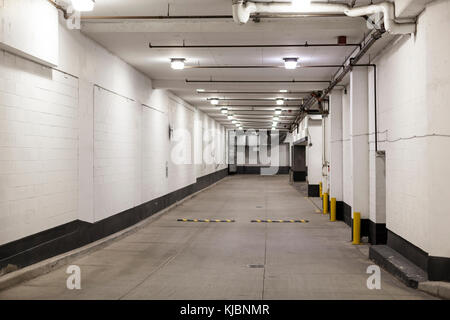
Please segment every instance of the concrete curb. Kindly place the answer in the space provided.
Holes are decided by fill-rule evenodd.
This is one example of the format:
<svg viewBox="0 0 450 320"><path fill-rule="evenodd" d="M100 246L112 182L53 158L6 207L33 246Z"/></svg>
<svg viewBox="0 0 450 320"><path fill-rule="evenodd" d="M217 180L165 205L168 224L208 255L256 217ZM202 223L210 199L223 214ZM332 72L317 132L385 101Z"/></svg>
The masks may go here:
<svg viewBox="0 0 450 320"><path fill-rule="evenodd" d="M427 281L423 282L418 283L418 289L429 294L443 299L450 300L450 283L448 282L434 281Z"/></svg>
<svg viewBox="0 0 450 320"><path fill-rule="evenodd" d="M9 288L18 284L48 273L70 263L76 259L103 248L114 242L134 233L143 228L147 225L159 219L165 213L175 208L184 202L209 189L228 178L226 177L211 185L190 195L155 214L132 226L106 237L74 250L68 252L42 261L24 268L6 274L0 277L0 291Z"/></svg>
<svg viewBox="0 0 450 320"><path fill-rule="evenodd" d="M385 245L371 245L369 251L369 259L373 261L378 265L383 267L387 271L396 277L408 286L412 288L417 289L419 283L428 281L426 272L421 269L389 246Z"/></svg>

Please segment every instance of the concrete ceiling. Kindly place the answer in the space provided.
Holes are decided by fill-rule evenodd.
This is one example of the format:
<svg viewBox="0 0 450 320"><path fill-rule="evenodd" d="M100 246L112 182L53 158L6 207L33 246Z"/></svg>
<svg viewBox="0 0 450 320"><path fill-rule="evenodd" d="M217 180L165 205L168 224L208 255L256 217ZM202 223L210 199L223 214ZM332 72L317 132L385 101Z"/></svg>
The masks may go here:
<svg viewBox="0 0 450 320"><path fill-rule="evenodd" d="M229 109L246 128L270 128L275 106L273 99L280 97L298 99L284 104L279 127L288 129L299 109L301 98L308 96L302 93L325 88L328 83L219 83L215 82L187 83L186 79L197 81L201 80L228 81L238 80L279 81L329 81L338 68L298 68L292 71L281 68L259 69L197 69L171 70L169 59L175 57L186 58L186 66L232 66L241 65L264 66L283 66L283 57L298 57L301 66L341 64L355 47L263 48L205 48L197 49L177 48L163 49L149 48L149 42L153 45L182 45L184 40L186 45L214 45L271 44L336 43L339 35L347 36L347 43L359 43L369 31L364 19L343 17L304 17L300 18L268 18L256 23L252 21L245 25L238 25L230 18L204 19L83 19L82 32L153 79L154 88L167 88L189 103L198 107L223 124L232 127L231 123L220 111L220 107L211 105L207 98L216 97L233 100L221 100L219 105L229 105ZM166 16L169 11L170 16L185 15L231 15L231 0L96 0L95 10L88 16ZM280 94L279 89L286 89L298 93ZM198 93L196 89L203 89L220 93ZM359 6L371 1L356 1ZM256 94L257 91L270 92L265 94Z"/></svg>

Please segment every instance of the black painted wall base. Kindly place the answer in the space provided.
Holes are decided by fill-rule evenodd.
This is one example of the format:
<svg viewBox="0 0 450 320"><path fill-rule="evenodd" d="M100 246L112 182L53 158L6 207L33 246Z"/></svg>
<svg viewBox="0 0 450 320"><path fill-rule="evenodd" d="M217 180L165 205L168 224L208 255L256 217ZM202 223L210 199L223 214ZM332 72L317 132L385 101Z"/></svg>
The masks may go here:
<svg viewBox="0 0 450 320"><path fill-rule="evenodd" d="M308 197L320 197L320 186L317 184L308 184Z"/></svg>
<svg viewBox="0 0 450 320"><path fill-rule="evenodd" d="M373 245L379 245L386 244L387 242L387 233L386 224L382 224L373 222L374 221L369 220L369 242Z"/></svg>
<svg viewBox="0 0 450 320"><path fill-rule="evenodd" d="M428 254L424 251L401 237L393 232L387 229L387 245L402 255L425 271L427 271L427 266Z"/></svg>
<svg viewBox="0 0 450 320"><path fill-rule="evenodd" d="M292 171L293 175L293 181L297 182L300 181L306 181L306 172L304 171Z"/></svg>
<svg viewBox="0 0 450 320"><path fill-rule="evenodd" d="M342 202L343 204L343 220L348 226L352 227L353 220L352 219L352 207L347 204L348 203Z"/></svg>
<svg viewBox="0 0 450 320"><path fill-rule="evenodd" d="M336 220L340 221L344 221L344 204L346 204L342 201L336 201Z"/></svg>
<svg viewBox="0 0 450 320"><path fill-rule="evenodd" d="M431 281L445 281L450 282L450 258L446 257L442 257L430 256L428 258L428 264L427 268L428 274L428 279Z"/></svg>
<svg viewBox="0 0 450 320"><path fill-rule="evenodd" d="M237 173L240 174L256 174L260 175L261 173L261 169L264 168L268 168L270 167L260 166L237 166ZM276 174L289 174L290 168L289 166L279 166Z"/></svg>
<svg viewBox="0 0 450 320"><path fill-rule="evenodd" d="M0 275L9 264L17 268L21 268L72 250L88 244L131 226L141 221L166 208L180 200L220 180L228 175L228 169L224 169L208 175L198 178L196 183L175 191L168 194L95 223L90 223L78 220L70 222L65 224L0 246Z"/></svg>

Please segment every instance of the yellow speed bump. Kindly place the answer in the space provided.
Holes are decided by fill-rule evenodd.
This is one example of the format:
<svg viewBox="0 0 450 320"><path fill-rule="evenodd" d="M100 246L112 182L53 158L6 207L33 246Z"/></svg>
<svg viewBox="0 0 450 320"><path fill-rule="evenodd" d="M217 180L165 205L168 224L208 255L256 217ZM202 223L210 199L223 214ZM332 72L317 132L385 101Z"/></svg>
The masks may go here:
<svg viewBox="0 0 450 320"><path fill-rule="evenodd" d="M220 222L231 223L236 221L233 219L188 219L185 218L181 219L177 219L178 222L195 222L212 223L218 223Z"/></svg>
<svg viewBox="0 0 450 320"><path fill-rule="evenodd" d="M281 220L263 219L255 219L250 221L253 223L307 223L310 221L302 219L296 220L291 219L287 220Z"/></svg>

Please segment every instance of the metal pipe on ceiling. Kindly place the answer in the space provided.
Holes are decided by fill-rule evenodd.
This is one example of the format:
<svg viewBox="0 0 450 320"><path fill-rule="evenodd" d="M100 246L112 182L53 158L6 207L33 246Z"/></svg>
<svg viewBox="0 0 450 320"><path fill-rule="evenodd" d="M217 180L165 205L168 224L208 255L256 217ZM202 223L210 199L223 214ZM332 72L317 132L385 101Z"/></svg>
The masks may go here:
<svg viewBox="0 0 450 320"><path fill-rule="evenodd" d="M149 48L160 49L168 49L181 48L185 49L210 48L281 48L306 47L304 48L311 47L357 47L361 44L355 43L347 43L343 44L333 43L335 44L327 43L329 44L323 43L311 44L307 42L303 44L257 44L225 45L221 44L217 45L185 45L183 41L183 45L153 45L149 42Z"/></svg>
<svg viewBox="0 0 450 320"><path fill-rule="evenodd" d="M291 107L298 107L298 104L294 105L286 105L288 104L280 105L269 105L271 104L265 105L259 105L250 104L246 105L213 105L215 106L210 108L229 107L227 108L234 107L263 107L268 108L281 109ZM207 109L209 107L208 105Z"/></svg>
<svg viewBox="0 0 450 320"><path fill-rule="evenodd" d="M186 79L185 82L188 83L331 83L331 81L325 80L192 80Z"/></svg>
<svg viewBox="0 0 450 320"><path fill-rule="evenodd" d="M188 69L285 69L285 66L275 65L193 65L191 66L186 66L183 68ZM341 65L299 65L301 66L297 68L299 69L308 68L329 68L344 67Z"/></svg>
<svg viewBox="0 0 450 320"><path fill-rule="evenodd" d="M234 119L241 118L250 117L251 115L251 119L268 119L268 118L272 119L274 115L272 113L262 114L256 114L256 115L252 113L242 113L241 111L238 113L234 113L233 115ZM288 119L294 117L294 115L276 115L281 119ZM216 115L219 115L217 112Z"/></svg>
<svg viewBox="0 0 450 320"><path fill-rule="evenodd" d="M382 34L386 32L383 28L382 30L375 30L368 36L368 40L364 39L362 42L362 46L360 50L353 56L348 57L344 63L345 67L339 72L335 75L327 88L321 92L320 96L312 95L304 104L302 109L307 111L311 107L317 102L321 102L333 89L352 69L354 64L358 64L357 63L373 45L377 40L381 38ZM306 112L302 112L296 119L291 130L293 130L295 125L297 125L303 118Z"/></svg>
<svg viewBox="0 0 450 320"><path fill-rule="evenodd" d="M206 19L233 19L233 15L176 15L150 16L145 16L82 16L81 20L85 21L100 20L188 20L195 19L193 20ZM254 19L286 18L316 17L321 18L345 17L347 15L338 13L336 14L317 14L313 13L307 14L282 14L274 13L272 14L252 14L250 17Z"/></svg>
<svg viewBox="0 0 450 320"><path fill-rule="evenodd" d="M297 7L291 2L256 2L241 0L232 0L233 19L236 23L243 24L247 23L251 15L257 13L307 13L330 14L344 14L350 17L361 17L379 13L383 13L383 20L386 31L392 34L411 34L415 33L416 27L416 23L400 23L396 21L394 4L386 1L380 3L356 7L351 7L347 4L343 3L332 3L314 2L304 7Z"/></svg>
<svg viewBox="0 0 450 320"><path fill-rule="evenodd" d="M312 92L308 91L289 91L285 92L275 91L197 91L198 94L278 94L282 95L291 94L309 94Z"/></svg>
<svg viewBox="0 0 450 320"><path fill-rule="evenodd" d="M207 98L208 101L212 100L227 101L261 101L274 102L278 99L264 98ZM297 101L304 101L304 99L298 99L286 98L288 99L282 99L286 102Z"/></svg>
<svg viewBox="0 0 450 320"><path fill-rule="evenodd" d="M277 109L281 109L291 107L298 107L298 104L290 105L286 104L282 105L273 105L269 104L265 105L245 104L240 104L238 105L218 105L203 107L204 108L210 108L231 107L256 107L254 108L260 107Z"/></svg>

